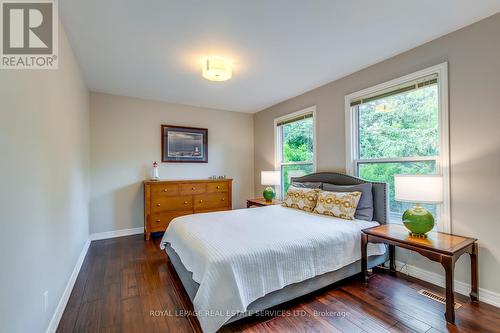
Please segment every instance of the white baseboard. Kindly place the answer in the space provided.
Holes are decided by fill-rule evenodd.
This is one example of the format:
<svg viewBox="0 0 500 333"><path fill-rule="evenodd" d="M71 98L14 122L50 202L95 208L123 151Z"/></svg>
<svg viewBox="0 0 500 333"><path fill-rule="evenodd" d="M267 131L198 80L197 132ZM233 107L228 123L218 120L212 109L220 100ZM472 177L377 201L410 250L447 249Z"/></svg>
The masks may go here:
<svg viewBox="0 0 500 333"><path fill-rule="evenodd" d="M408 265L400 261L396 261L396 266L397 270L424 281L437 285L441 287L445 287L445 279L444 275L439 274L425 270L416 266ZM492 291L481 288L479 288L479 300L483 302L487 303L496 307L500 307L500 294ZM470 285L461 281L455 280L454 283L454 291L460 294L468 296L470 292Z"/></svg>
<svg viewBox="0 0 500 333"><path fill-rule="evenodd" d="M55 333L63 314L69 299L75 283L90 245L91 241L138 234L142 234L144 231L143 227L133 228L99 233L91 234L85 244L78 258L73 271L58 304L45 333Z"/></svg>
<svg viewBox="0 0 500 333"><path fill-rule="evenodd" d="M91 234L84 246L64 291L62 295L47 329L46 333L55 333L61 319L84 260L90 245L91 241L140 234L144 232L143 227L134 228ZM398 271L402 271L415 278L443 287L445 286L445 280L443 275L428 271L415 266L409 265L396 260L396 267ZM500 294L479 287L479 297L480 301L484 302L500 308ZM470 284L455 280L455 292L468 296L470 289Z"/></svg>
<svg viewBox="0 0 500 333"><path fill-rule="evenodd" d="M126 236L140 234L144 233L144 229L143 227L139 227L137 228L123 229L119 230L104 232L97 233L91 234L89 238L93 241L95 240L99 240Z"/></svg>
<svg viewBox="0 0 500 333"><path fill-rule="evenodd" d="M83 248L78 258L72 273L61 297L56 308L55 312L52 317L48 327L45 333L52 333L56 332L58 326L63 314L69 299L75 283L89 248L91 242L89 238L85 243Z"/></svg>

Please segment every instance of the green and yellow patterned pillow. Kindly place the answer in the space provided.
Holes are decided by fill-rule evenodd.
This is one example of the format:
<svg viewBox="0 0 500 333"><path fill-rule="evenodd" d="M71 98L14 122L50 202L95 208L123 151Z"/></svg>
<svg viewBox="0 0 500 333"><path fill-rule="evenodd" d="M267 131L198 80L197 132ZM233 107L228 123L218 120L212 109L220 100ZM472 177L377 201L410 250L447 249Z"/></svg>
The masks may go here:
<svg viewBox="0 0 500 333"><path fill-rule="evenodd" d="M361 192L338 192L320 191L318 194L317 202L313 212L318 214L327 215L349 220L353 220L356 209L362 194Z"/></svg>
<svg viewBox="0 0 500 333"><path fill-rule="evenodd" d="M303 210L307 212L312 212L315 206L316 206L316 202L318 197L318 189L300 188L290 186L284 200L283 201L282 206L292 208Z"/></svg>

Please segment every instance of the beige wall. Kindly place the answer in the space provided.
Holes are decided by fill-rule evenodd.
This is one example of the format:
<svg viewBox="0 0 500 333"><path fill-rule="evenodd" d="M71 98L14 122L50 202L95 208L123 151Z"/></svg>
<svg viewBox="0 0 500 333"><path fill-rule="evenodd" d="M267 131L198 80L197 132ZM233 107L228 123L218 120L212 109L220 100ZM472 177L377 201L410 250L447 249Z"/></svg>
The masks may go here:
<svg viewBox="0 0 500 333"><path fill-rule="evenodd" d="M477 237L480 245L480 287L500 293L500 243L498 239L500 232L499 212L500 202L500 112L498 98L500 90L500 45L498 41L500 29L500 13L475 24L333 82L259 112L254 115L255 161L254 175L256 194L261 191L258 171L273 168L273 118L313 105L317 105L317 171L345 170L345 144L344 95L447 61L449 65L451 171L452 229L454 233ZM414 265L442 273L442 268L417 254L405 255L401 252L400 259ZM465 255L457 266L458 280L468 282L468 259Z"/></svg>
<svg viewBox="0 0 500 333"><path fill-rule="evenodd" d="M143 226L143 194L142 181L149 178L152 161L161 161L160 125L164 124L208 128L209 156L209 163L160 163L160 177L170 179L208 178L213 175L226 175L233 178L233 208L243 208L246 199L253 194L253 115L247 114L193 107L96 93L91 93L91 187L90 212L90 229L92 233L131 228Z"/></svg>
<svg viewBox="0 0 500 333"><path fill-rule="evenodd" d="M60 25L59 54L59 70L0 70L0 263L0 332L42 332L46 330L88 236L88 215L89 175L88 157L89 145L89 95L63 29ZM43 293L46 289L49 293L48 310L44 312Z"/></svg>

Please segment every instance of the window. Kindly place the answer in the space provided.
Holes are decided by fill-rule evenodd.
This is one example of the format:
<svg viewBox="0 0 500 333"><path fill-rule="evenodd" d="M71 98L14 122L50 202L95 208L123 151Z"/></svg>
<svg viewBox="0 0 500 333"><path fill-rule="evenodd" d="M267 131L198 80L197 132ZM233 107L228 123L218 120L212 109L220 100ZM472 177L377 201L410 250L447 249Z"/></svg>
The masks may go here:
<svg viewBox="0 0 500 333"><path fill-rule="evenodd" d="M401 223L401 214L413 204L399 202L394 199L394 174L443 174L445 201L442 205L426 205L435 217L438 230L449 232L449 182L448 169L449 161L448 144L447 67L445 63L437 66L346 96L347 141L347 168L349 173L370 181L385 182L389 184L389 197L390 223Z"/></svg>
<svg viewBox="0 0 500 333"><path fill-rule="evenodd" d="M275 124L276 144L275 148L276 156L276 164L281 172L281 176L280 197L283 198L283 194L287 191L292 177L298 177L315 172L315 107L311 107L306 109L275 119Z"/></svg>

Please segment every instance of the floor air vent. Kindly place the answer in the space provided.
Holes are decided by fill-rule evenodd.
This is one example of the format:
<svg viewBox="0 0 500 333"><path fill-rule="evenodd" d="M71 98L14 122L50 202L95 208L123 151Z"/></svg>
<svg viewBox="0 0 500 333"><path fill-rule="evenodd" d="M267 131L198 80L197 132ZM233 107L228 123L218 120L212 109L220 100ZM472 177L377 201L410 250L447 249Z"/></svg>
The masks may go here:
<svg viewBox="0 0 500 333"><path fill-rule="evenodd" d="M435 301L439 302L443 304L446 304L446 298L434 293L424 289L421 289L418 293ZM461 307L461 304L456 302L454 304L454 308L457 309Z"/></svg>

